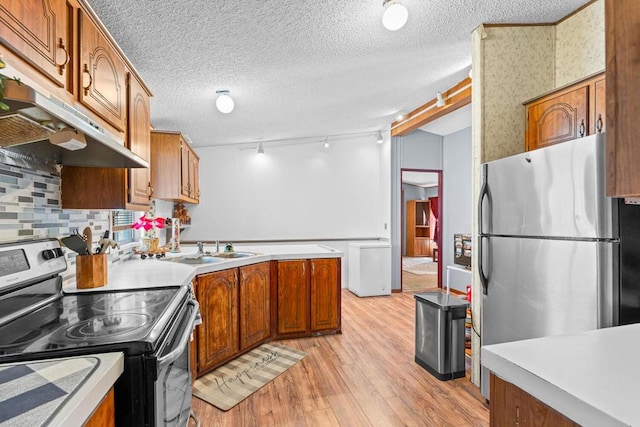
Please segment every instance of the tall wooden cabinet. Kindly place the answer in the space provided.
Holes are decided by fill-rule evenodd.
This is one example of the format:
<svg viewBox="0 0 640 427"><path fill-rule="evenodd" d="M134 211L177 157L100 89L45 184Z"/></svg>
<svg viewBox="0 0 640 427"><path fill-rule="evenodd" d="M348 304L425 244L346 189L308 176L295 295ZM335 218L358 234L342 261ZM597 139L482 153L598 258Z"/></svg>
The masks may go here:
<svg viewBox="0 0 640 427"><path fill-rule="evenodd" d="M640 195L640 144L638 144L638 132L636 128L640 114L640 99L637 88L640 77L640 61L638 55L640 43L640 3L636 0L605 0L605 21L606 37L607 119L606 191L608 196L616 197Z"/></svg>
<svg viewBox="0 0 640 427"><path fill-rule="evenodd" d="M431 256L432 242L430 236L430 217L431 213L429 200L408 200L406 206L406 256L410 257Z"/></svg>
<svg viewBox="0 0 640 427"><path fill-rule="evenodd" d="M68 12L65 0L40 0L36 1L14 0L0 0L0 38L19 55L59 87L68 88L71 92L70 84L68 78L70 56L72 52L72 37L68 24Z"/></svg>
<svg viewBox="0 0 640 427"><path fill-rule="evenodd" d="M542 97L529 101L525 103L527 115L526 149L531 150L579 138L606 130L605 109L605 94L606 90L604 73L601 73L569 86L562 88Z"/></svg>
<svg viewBox="0 0 640 427"><path fill-rule="evenodd" d="M177 202L199 203L200 190L199 185L199 158L181 133L172 131L151 131L151 180L155 198Z"/></svg>

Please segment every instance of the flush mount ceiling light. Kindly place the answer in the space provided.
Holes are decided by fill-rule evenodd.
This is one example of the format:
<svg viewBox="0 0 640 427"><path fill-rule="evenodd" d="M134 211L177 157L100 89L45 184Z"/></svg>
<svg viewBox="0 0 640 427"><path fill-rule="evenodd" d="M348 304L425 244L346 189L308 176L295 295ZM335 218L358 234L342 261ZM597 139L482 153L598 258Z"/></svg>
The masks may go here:
<svg viewBox="0 0 640 427"><path fill-rule="evenodd" d="M218 96L216 100L216 108L222 113L226 114L232 112L234 108L234 101L230 96L228 90L217 90L216 93Z"/></svg>
<svg viewBox="0 0 640 427"><path fill-rule="evenodd" d="M438 92L436 98L436 107L442 107L446 105L446 102L441 93L442 92Z"/></svg>
<svg viewBox="0 0 640 427"><path fill-rule="evenodd" d="M323 147L325 148L329 148L330 146L330 144L328 138L329 137L325 138L323 142Z"/></svg>
<svg viewBox="0 0 640 427"><path fill-rule="evenodd" d="M264 155L265 152L263 147L262 142L260 142L257 149L257 154L260 155Z"/></svg>
<svg viewBox="0 0 640 427"><path fill-rule="evenodd" d="M377 144L382 144L383 142L383 138L381 132L382 131L378 131L377 135L376 136L376 140Z"/></svg>
<svg viewBox="0 0 640 427"><path fill-rule="evenodd" d="M390 31L394 31L398 30L404 26L408 18L408 9L397 0L383 0L383 6L385 9L382 19L383 26Z"/></svg>

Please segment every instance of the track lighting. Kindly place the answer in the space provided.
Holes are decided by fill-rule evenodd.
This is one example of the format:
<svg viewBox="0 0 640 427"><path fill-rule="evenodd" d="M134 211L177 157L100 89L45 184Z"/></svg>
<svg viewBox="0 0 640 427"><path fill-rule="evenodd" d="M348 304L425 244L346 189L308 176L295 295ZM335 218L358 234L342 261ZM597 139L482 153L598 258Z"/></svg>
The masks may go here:
<svg viewBox="0 0 640 427"><path fill-rule="evenodd" d="M216 108L222 113L226 114L232 112L234 108L234 101L230 96L228 90L217 90L216 93L218 96L216 100Z"/></svg>
<svg viewBox="0 0 640 427"><path fill-rule="evenodd" d="M441 93L442 92L438 92L437 94L436 101L436 107L442 107L446 105L446 102Z"/></svg>
<svg viewBox="0 0 640 427"><path fill-rule="evenodd" d="M330 144L328 138L325 138L323 143L323 147L325 148L329 148L330 146Z"/></svg>
<svg viewBox="0 0 640 427"><path fill-rule="evenodd" d="M382 131L378 131L376 139L377 144L382 144L383 142L383 138L381 132Z"/></svg>
<svg viewBox="0 0 640 427"><path fill-rule="evenodd" d="M408 18L408 9L397 0L383 0L383 6L385 9L382 19L383 26L387 29L391 31L396 31L404 26Z"/></svg>
<svg viewBox="0 0 640 427"><path fill-rule="evenodd" d="M265 152L263 147L262 142L260 142L257 149L257 154L260 155L264 155Z"/></svg>

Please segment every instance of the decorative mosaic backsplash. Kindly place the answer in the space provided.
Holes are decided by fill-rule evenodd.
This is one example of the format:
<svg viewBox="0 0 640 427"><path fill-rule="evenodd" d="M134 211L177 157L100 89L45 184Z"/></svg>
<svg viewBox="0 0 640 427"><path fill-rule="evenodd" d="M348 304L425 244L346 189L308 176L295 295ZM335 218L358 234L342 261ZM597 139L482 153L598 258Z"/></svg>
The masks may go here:
<svg viewBox="0 0 640 427"><path fill-rule="evenodd" d="M93 229L95 247L101 235L109 226L109 210L79 210L61 209L60 202L61 179L58 174L29 168L0 163L0 242L52 237L59 238L71 234L76 228L81 232L86 225ZM75 253L65 248L68 266L67 272L63 274L65 282L75 280ZM111 264L123 261L132 255L132 247L117 250L110 249L109 260Z"/></svg>

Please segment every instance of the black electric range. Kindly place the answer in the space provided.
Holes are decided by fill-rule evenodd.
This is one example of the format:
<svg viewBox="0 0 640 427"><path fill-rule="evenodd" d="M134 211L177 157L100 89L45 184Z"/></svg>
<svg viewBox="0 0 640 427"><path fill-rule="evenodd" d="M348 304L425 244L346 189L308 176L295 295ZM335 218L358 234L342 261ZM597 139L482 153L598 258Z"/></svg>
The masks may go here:
<svg viewBox="0 0 640 427"><path fill-rule="evenodd" d="M120 351L125 354L125 371L115 385L116 425L148 426L163 425L187 425L191 400L189 354L189 339L199 312L189 288L180 286L112 291L108 292L98 290L76 294L63 294L61 273L66 269L66 261L57 238L0 244L0 363ZM173 374L163 377L162 372L168 370Z"/></svg>

